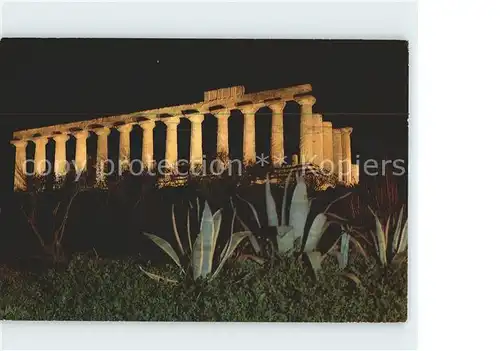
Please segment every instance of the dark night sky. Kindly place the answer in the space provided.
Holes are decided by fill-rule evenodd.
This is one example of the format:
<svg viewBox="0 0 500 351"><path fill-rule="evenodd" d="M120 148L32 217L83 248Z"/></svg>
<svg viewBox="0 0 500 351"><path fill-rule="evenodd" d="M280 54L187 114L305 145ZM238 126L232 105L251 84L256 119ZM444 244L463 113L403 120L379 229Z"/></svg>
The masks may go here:
<svg viewBox="0 0 500 351"><path fill-rule="evenodd" d="M8 162L0 170L0 193L11 189L14 148L9 143L13 131L21 129L174 105L203 101L203 91L236 85L244 85L249 92L310 83L317 101L313 111L324 114L324 120L332 121L335 127L352 126L353 158L357 153L363 158L407 158L408 148L408 54L407 43L403 41L256 40L157 40L3 39L0 43L0 157ZM298 106L288 103L285 113L285 152L291 155L298 147ZM257 119L257 153L264 152L270 135L268 115L264 109ZM241 139L242 117L236 113L230 120L230 150L238 156L241 152ZM215 122L207 118L204 134L204 146L210 152L215 149ZM189 134L188 125L182 124L179 136L181 157L186 154ZM158 138L157 157L162 154L162 140ZM155 137L165 132L160 128L155 129Z"/></svg>

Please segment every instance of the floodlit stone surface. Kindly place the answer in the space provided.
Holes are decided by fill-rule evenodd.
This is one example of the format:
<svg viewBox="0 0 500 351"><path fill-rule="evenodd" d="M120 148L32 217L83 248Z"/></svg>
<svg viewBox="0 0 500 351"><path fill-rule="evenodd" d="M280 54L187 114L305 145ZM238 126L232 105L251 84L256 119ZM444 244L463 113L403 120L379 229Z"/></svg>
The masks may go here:
<svg viewBox="0 0 500 351"><path fill-rule="evenodd" d="M86 169L87 165L87 139L89 136L89 131L80 131L73 134L75 135L76 141L75 164L75 168L78 173Z"/></svg>
<svg viewBox="0 0 500 351"><path fill-rule="evenodd" d="M53 137L55 144L54 170L55 175L57 180L64 177L67 172L66 143L69 139L69 136L65 134L60 134Z"/></svg>
<svg viewBox="0 0 500 351"><path fill-rule="evenodd" d="M177 162L178 156L178 126L180 123L180 117L170 117L163 120L166 125L167 129L166 134L166 153L165 157L167 165L170 169L174 170Z"/></svg>
<svg viewBox="0 0 500 351"><path fill-rule="evenodd" d="M313 155L312 133L313 123L313 117L312 108L316 101L316 99L312 96L301 96L296 100L301 106L300 133L300 162L303 164L310 163L312 159Z"/></svg>
<svg viewBox="0 0 500 351"><path fill-rule="evenodd" d="M324 168L328 170L332 170L333 160L333 142L332 123L326 121L322 123L323 145L323 150Z"/></svg>
<svg viewBox="0 0 500 351"><path fill-rule="evenodd" d="M130 133L132 129L133 125L131 124L126 124L116 127L120 134L119 145L119 166L121 170L127 170L130 166Z"/></svg>
<svg viewBox="0 0 500 351"><path fill-rule="evenodd" d="M271 134L271 161L274 166L281 166L284 162L284 139L283 116L283 110L285 106L285 102L270 103L268 106L272 111Z"/></svg>
<svg viewBox="0 0 500 351"><path fill-rule="evenodd" d="M353 129L351 127L341 128L342 151L342 159L343 181L349 185L352 181L351 165L352 160L351 151L351 134Z"/></svg>
<svg viewBox="0 0 500 351"><path fill-rule="evenodd" d="M21 191L25 191L27 186L26 175L26 153L27 141L13 141L11 142L15 147L15 156L14 179L14 190Z"/></svg>
<svg viewBox="0 0 500 351"><path fill-rule="evenodd" d="M323 133L322 128L323 118L321 114L313 114L313 120L312 118L313 126L312 128L313 134L312 142L313 146L313 163L319 166L323 160Z"/></svg>
<svg viewBox="0 0 500 351"><path fill-rule="evenodd" d="M339 182L343 182L342 173L342 143L341 134L342 134L340 129L333 129L332 134L334 135L332 136L333 142L333 157L334 173L335 177Z"/></svg>
<svg viewBox="0 0 500 351"><path fill-rule="evenodd" d="M141 122L140 125L142 129L143 133L142 142L142 161L145 169L152 169L154 161L154 149L153 134L153 130L155 126L155 122L152 120L148 120L150 121Z"/></svg>
<svg viewBox="0 0 500 351"><path fill-rule="evenodd" d="M319 166L323 162L325 169L333 167L340 180L347 183L354 182L351 163L350 134L353 128L333 129L331 122L323 122L322 114L313 114L313 107L316 101L310 84L296 86L253 93L246 93L244 86L238 86L206 91L202 102L160 108L116 116L102 117L90 120L23 130L14 132L12 143L16 150L14 180L14 189L19 190L26 190L26 148L29 141L35 143L34 170L36 175L43 175L47 168L46 144L51 137L55 141L54 170L56 177L62 177L67 173L66 152L66 142L71 135L76 138L75 168L78 172L87 169L87 139L91 132L97 135L96 178L97 184L104 184L104 166L108 156L108 136L113 128L119 131L119 171L129 169L131 161L131 130L136 123L142 128L142 161L145 168L154 167L154 129L157 121L166 124L166 138L165 163L173 169L178 163L178 128L181 118L187 118L191 124L190 149L190 163L193 170L203 163L203 123L205 114L213 114L217 119L217 153L229 155L229 120L232 110L240 110L244 117L242 141L243 147L243 163L250 164L257 162L256 147L256 112L263 107L269 107L272 113L270 149L268 155L269 162L278 167L284 165L285 160L284 110L287 102L294 101L301 105L300 127L300 154L292 157L291 163L295 165L313 163ZM344 167L348 172L341 172Z"/></svg>
<svg viewBox="0 0 500 351"><path fill-rule="evenodd" d="M196 168L197 166L201 165L203 160L202 137L202 123L204 120L204 114L194 114L187 116L191 123L190 158L190 163L192 168Z"/></svg>

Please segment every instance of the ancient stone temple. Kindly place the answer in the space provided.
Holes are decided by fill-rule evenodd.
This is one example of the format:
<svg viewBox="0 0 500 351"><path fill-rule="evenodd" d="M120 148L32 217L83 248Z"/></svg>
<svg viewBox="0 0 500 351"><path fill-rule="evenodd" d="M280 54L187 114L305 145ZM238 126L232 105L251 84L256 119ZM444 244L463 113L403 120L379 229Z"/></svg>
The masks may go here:
<svg viewBox="0 0 500 351"><path fill-rule="evenodd" d="M56 177L64 177L67 171L66 143L71 137L77 139L74 164L77 171L85 170L87 166L87 139L91 133L97 134L97 145L96 166L98 170L108 158L108 137L112 128L119 131L119 169L126 169L131 161L131 132L133 125L138 124L142 130L142 163L146 168L153 167L153 131L157 121L166 124L166 147L165 158L166 164L174 169L178 160L178 126L182 117L188 119L191 123L189 164L192 168L202 163L203 155L203 122L206 115L210 114L217 118L217 152L229 154L229 135L228 121L232 110L240 110L244 116L242 141L243 148L243 163L248 165L256 162L256 112L266 106L272 110L271 125L271 140L269 154L271 161L275 167L281 167L284 161L284 107L288 102L295 101L300 105L300 155L292 157L302 165L311 164L331 171L338 181L347 184L355 184L359 182L359 167L351 162L351 136L352 128L334 128L332 122L324 121L321 114L312 112L316 100L312 94L312 85L306 84L286 88L249 93L245 92L244 85L214 90L205 92L203 102L165 107L123 115L106 117L89 120L18 131L14 132L12 143L15 147L14 189L22 191L26 189L26 165L27 159L26 148L28 143L34 143L35 151L33 163L35 175L43 175L46 170L46 146L51 138L55 144L55 150L53 170ZM104 177L101 172L97 171L97 177Z"/></svg>

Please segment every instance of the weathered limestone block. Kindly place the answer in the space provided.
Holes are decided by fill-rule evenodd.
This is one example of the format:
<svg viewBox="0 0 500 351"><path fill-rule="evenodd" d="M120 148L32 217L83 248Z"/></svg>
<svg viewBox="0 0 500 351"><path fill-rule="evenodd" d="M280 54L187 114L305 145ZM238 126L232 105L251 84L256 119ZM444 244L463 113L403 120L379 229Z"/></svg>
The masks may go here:
<svg viewBox="0 0 500 351"><path fill-rule="evenodd" d="M333 158L334 174L337 181L341 182L343 181L342 174L342 140L341 135L342 133L340 129L333 129L332 133L333 145Z"/></svg>
<svg viewBox="0 0 500 351"><path fill-rule="evenodd" d="M342 151L342 168L343 178L346 183L350 182L352 177L351 170L352 161L351 158L351 135L353 128L349 127L341 128Z"/></svg>
<svg viewBox="0 0 500 351"><path fill-rule="evenodd" d="M143 165L145 170L149 170L153 168L154 160L154 149L153 132L155 125L155 121L150 120L139 123L139 124L143 131L142 146L142 159Z"/></svg>
<svg viewBox="0 0 500 351"><path fill-rule="evenodd" d="M202 137L202 123L204 119L204 115L200 113L198 113L185 116L190 120L191 124L190 154L190 158L191 170L195 169L202 164L203 160Z"/></svg>
<svg viewBox="0 0 500 351"><path fill-rule="evenodd" d="M44 174L46 170L47 165L46 158L46 146L48 142L48 138L46 137L39 137L32 139L35 143L35 156L34 167L35 175L40 176Z"/></svg>
<svg viewBox="0 0 500 351"><path fill-rule="evenodd" d="M321 114L313 114L313 141L312 139L313 147L313 163L319 166L323 160L323 135L322 128L323 118Z"/></svg>
<svg viewBox="0 0 500 351"><path fill-rule="evenodd" d="M302 164L306 164L311 162L313 152L312 145L312 133L313 117L312 108L316 101L316 99L312 96L302 96L295 99L301 106L300 133L300 160Z"/></svg>
<svg viewBox="0 0 500 351"><path fill-rule="evenodd" d="M119 143L119 166L120 172L129 169L130 165L130 133L133 127L133 124L126 124L116 127L120 134Z"/></svg>
<svg viewBox="0 0 500 351"><path fill-rule="evenodd" d="M284 138L283 115L283 110L285 106L285 102L280 101L267 105L272 110L271 145L271 160L274 166L279 167L284 163Z"/></svg>
<svg viewBox="0 0 500 351"><path fill-rule="evenodd" d="M256 158L255 119L255 113L264 105L260 104L252 104L241 107L240 110L244 116L243 141L243 161L245 165L251 164L256 162Z"/></svg>
<svg viewBox="0 0 500 351"><path fill-rule="evenodd" d="M26 153L27 141L23 140L14 140L10 143L15 146L15 156L14 179L14 190L19 191L25 191L27 188L26 165Z"/></svg>
<svg viewBox="0 0 500 351"><path fill-rule="evenodd" d="M217 121L217 154L223 154L229 156L229 137L228 120L230 116L231 112L229 109L220 109L222 110L213 111L212 114L216 117Z"/></svg>
<svg viewBox="0 0 500 351"><path fill-rule="evenodd" d="M67 166L66 147L66 143L69 139L69 135L65 134L60 134L53 136L55 143L54 171L55 176L58 180L64 177L68 171Z"/></svg>
<svg viewBox="0 0 500 351"><path fill-rule="evenodd" d="M84 130L73 133L76 139L75 165L75 168L78 173L87 169L87 139L89 135L89 131Z"/></svg>
<svg viewBox="0 0 500 351"><path fill-rule="evenodd" d="M332 127L332 123L327 121L322 122L323 145L323 168L328 171L333 171L333 140Z"/></svg>
<svg viewBox="0 0 500 351"><path fill-rule="evenodd" d="M165 157L167 166L168 169L173 170L177 170L178 152L178 126L180 123L180 117L176 116L177 117L170 117L163 120L166 125L167 129L166 134L167 132L166 139L166 153Z"/></svg>

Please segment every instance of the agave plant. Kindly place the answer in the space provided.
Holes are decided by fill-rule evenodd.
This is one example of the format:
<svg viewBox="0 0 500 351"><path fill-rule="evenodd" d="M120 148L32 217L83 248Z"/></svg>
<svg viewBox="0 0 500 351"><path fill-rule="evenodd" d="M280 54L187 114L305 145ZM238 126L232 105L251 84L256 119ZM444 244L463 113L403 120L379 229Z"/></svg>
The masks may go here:
<svg viewBox="0 0 500 351"><path fill-rule="evenodd" d="M200 223L200 230L193 245L191 242L191 237L189 221L189 210L188 213L188 220L187 233L189 245L186 249L183 247L179 236L175 222L175 215L173 211L174 234L182 256L180 257L169 242L153 234L143 233L149 238L169 256L180 269L183 274L189 274L190 267L192 272L192 276L194 280L207 278L210 280L216 277L220 272L225 263L233 253L240 243L251 234L249 231L233 232L236 213L233 213L230 236L217 260L217 264L214 266L214 259L216 246L222 221L222 212L220 208L213 214L207 202L205 204ZM177 283L177 281L154 274L146 271L141 267L140 268L143 272L151 278L157 281L166 282ZM188 260L180 260L184 255ZM188 262L184 265L182 261Z"/></svg>
<svg viewBox="0 0 500 351"><path fill-rule="evenodd" d="M408 222L407 217L403 223L404 209L404 205L400 210L396 222L396 216L390 216L384 224L382 224L381 220L371 208L369 208L375 219L375 234L371 231L377 255L382 267L386 267L390 265L398 266L405 260L408 243Z"/></svg>
<svg viewBox="0 0 500 351"><path fill-rule="evenodd" d="M296 174L296 185L293 192L288 213L287 212L287 198L288 190L293 171L287 176L285 183L283 199L281 209L281 222L278 216L276 203L271 191L269 177L266 178L265 188L267 221L268 226L276 228L277 234L276 241L279 254L291 255L295 252L304 253L308 256L315 272L318 272L321 267L321 262L325 256L318 251L318 244L331 223L328 219L326 213L333 204L350 195L350 192L332 201L323 212L316 215L309 229L306 234L306 222L311 213L311 205L312 201L308 198L306 183L302 175ZM252 211L258 226L262 228L256 209L250 202L239 197L248 204Z"/></svg>

